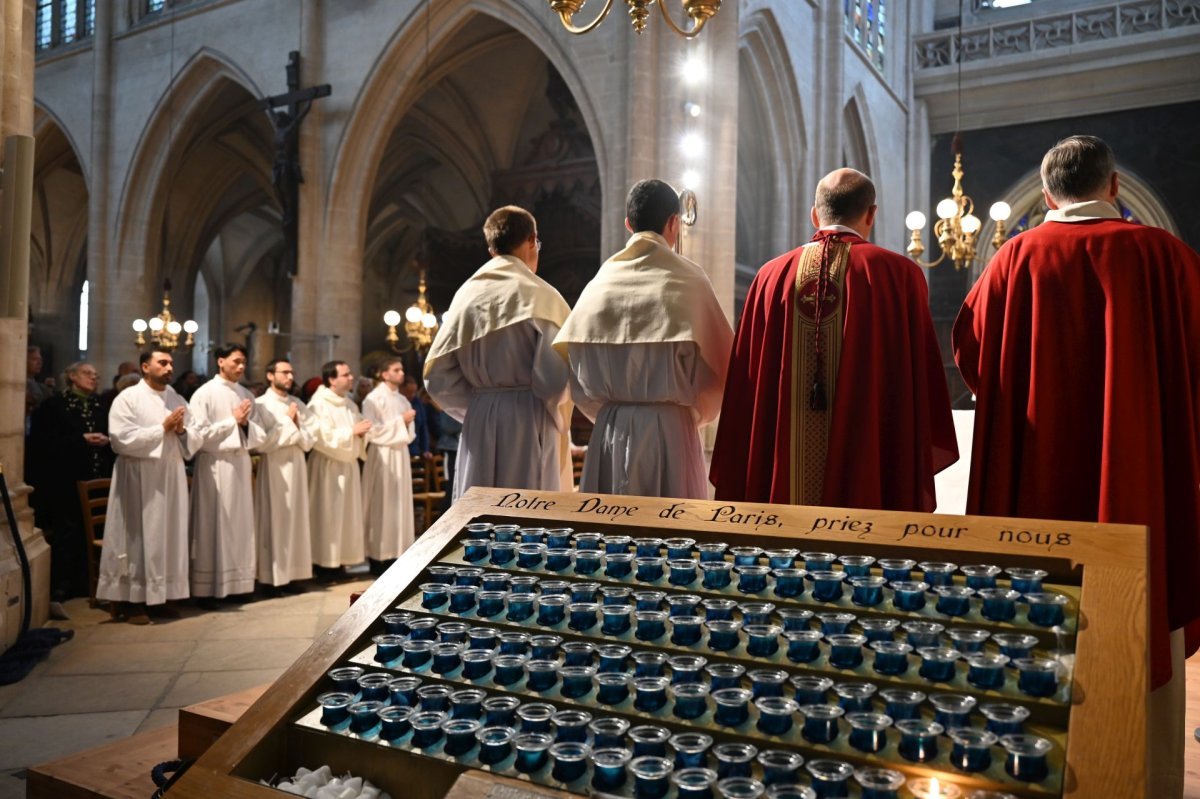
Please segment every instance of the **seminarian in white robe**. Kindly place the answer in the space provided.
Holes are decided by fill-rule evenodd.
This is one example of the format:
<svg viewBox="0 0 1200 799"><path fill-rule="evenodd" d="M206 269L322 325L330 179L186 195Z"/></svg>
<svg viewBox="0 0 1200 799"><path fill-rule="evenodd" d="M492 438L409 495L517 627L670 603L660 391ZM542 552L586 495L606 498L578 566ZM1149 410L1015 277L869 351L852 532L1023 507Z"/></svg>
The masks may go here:
<svg viewBox="0 0 1200 799"><path fill-rule="evenodd" d="M184 415L185 433L165 432L162 421L177 408L187 408L187 402L169 386L158 392L143 381L121 392L115 399L109 413L109 437L117 457L114 467L100 561L97 599L157 605L189 596L188 559L188 489L184 461L200 446L201 438L190 413Z"/></svg>
<svg viewBox="0 0 1200 799"><path fill-rule="evenodd" d="M381 381L364 400L361 414L373 424L367 435L367 455L363 478L363 507L366 520L366 549L368 558L377 561L394 560L414 542L414 513L409 444L416 436L415 421L405 421L404 416L413 407L399 390Z"/></svg>
<svg viewBox="0 0 1200 799"><path fill-rule="evenodd" d="M659 232L635 232L624 249L605 262L583 293L555 341L556 349L570 362L572 399L595 425L584 462L580 490L586 492L707 499L709 482L698 428L716 419L720 409L733 333L704 270L676 253Z"/></svg>
<svg viewBox="0 0 1200 799"><path fill-rule="evenodd" d="M257 415L252 409L245 430L237 424L232 412L245 400L255 401L248 389L218 374L195 391L189 407L204 441L194 460L190 517L192 541L190 578L192 596L220 598L253 592L256 573L256 554L251 462L249 449L260 445L267 437Z"/></svg>
<svg viewBox="0 0 1200 799"><path fill-rule="evenodd" d="M257 417L265 432L265 439L254 449L260 456L255 485L255 528L257 547L257 581L263 584L276 587L312 577L312 546L310 534L308 483L305 455L315 444L319 421L297 397L280 395L270 388L256 400ZM294 423L288 413L289 405L296 408L297 417Z"/></svg>
<svg viewBox="0 0 1200 799"><path fill-rule="evenodd" d="M555 289L533 273L521 258L499 254L483 265L456 293L426 360L424 375L428 392L449 415L463 422L453 495L457 499L472 486L507 487L541 490L572 490L569 444L570 405L567 388L567 367L551 345L570 308Z"/></svg>
<svg viewBox="0 0 1200 799"><path fill-rule="evenodd" d="M354 434L353 427L362 417L352 398L340 396L326 386L320 386L311 398L309 408L318 421L314 446L308 462L308 480L313 562L320 567L337 568L343 565L361 563L364 559L364 527L359 460L366 458L364 438Z"/></svg>

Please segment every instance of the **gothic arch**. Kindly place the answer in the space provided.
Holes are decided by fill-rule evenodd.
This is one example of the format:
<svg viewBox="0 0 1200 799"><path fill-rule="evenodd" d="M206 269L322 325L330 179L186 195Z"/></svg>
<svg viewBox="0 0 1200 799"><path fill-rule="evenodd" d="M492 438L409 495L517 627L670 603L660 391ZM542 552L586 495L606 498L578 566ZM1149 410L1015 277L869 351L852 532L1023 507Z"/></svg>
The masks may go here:
<svg viewBox="0 0 1200 799"><path fill-rule="evenodd" d="M869 107L862 85L858 84L850 100L846 104L843 114L844 132L847 144L848 166L858 170L875 179L879 177L875 172L880 164L879 155L869 112Z"/></svg>

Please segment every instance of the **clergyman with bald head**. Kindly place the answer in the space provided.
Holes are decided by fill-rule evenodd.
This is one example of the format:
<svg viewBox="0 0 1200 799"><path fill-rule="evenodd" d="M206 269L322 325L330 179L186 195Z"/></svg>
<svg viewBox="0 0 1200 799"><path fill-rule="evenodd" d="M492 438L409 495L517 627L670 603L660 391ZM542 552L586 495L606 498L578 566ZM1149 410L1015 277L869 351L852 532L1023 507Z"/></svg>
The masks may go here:
<svg viewBox="0 0 1200 799"><path fill-rule="evenodd" d="M816 232L807 243L764 264L750 286L734 343L710 474L718 499L930 512L936 507L934 475L958 459L945 374L930 312L926 280L912 260L869 242L877 213L875 185L867 175L845 167L829 173L817 185L810 217Z"/></svg>

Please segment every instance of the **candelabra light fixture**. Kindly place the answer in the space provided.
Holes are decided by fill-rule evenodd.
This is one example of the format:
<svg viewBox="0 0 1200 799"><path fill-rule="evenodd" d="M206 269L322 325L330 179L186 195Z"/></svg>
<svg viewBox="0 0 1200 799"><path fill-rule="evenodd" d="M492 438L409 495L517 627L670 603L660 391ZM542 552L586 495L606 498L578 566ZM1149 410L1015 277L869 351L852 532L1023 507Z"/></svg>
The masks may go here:
<svg viewBox="0 0 1200 799"><path fill-rule="evenodd" d="M191 348L194 344L194 335L198 329L198 323L190 319L181 323L175 318L170 309L170 298L171 284L169 278L163 282L162 309L158 315L147 320L139 318L133 321L132 328L135 333L135 344L140 348L146 346L147 342L145 335L148 331L154 347L159 350L169 352L179 348ZM186 339L180 342L180 333L186 333Z"/></svg>
<svg viewBox="0 0 1200 799"><path fill-rule="evenodd" d="M634 29L640 35L645 29L651 6L657 5L668 27L677 34L688 39L696 37L709 19L719 12L722 0L677 0L692 23L690 28L678 25L667 10L667 0L624 0ZM588 0L546 0L552 11L558 14L565 29L574 34L585 34L597 28L605 19L614 5L614 0L606 0L597 17L588 23L576 27L572 20Z"/></svg>
<svg viewBox="0 0 1200 799"><path fill-rule="evenodd" d="M423 352L432 344L433 338L438 328L438 320L433 308L426 299L426 286L425 273L422 269L419 274L418 299L406 309L403 318L406 341L402 344L396 329L402 320L401 315L396 310L387 310L384 315L384 322L388 327L386 340L393 351L402 352L414 347L419 352Z"/></svg>
<svg viewBox="0 0 1200 799"><path fill-rule="evenodd" d="M920 234L926 224L926 217L921 211L911 211L906 218L906 226L911 232L911 239L906 251L921 267L933 268L949 257L957 269L967 268L976 258L976 242L983 223L974 213L974 202L964 191L962 185L964 175L962 157L957 135L955 141L955 161L952 173L954 179L951 196L943 199L936 206L938 221L934 223L933 231L942 253L935 261L930 262L919 259L925 250ZM993 248L998 249L1005 242L1005 223L1012 212L1008 203L996 202L989 208L989 216L995 223L995 231L991 241Z"/></svg>

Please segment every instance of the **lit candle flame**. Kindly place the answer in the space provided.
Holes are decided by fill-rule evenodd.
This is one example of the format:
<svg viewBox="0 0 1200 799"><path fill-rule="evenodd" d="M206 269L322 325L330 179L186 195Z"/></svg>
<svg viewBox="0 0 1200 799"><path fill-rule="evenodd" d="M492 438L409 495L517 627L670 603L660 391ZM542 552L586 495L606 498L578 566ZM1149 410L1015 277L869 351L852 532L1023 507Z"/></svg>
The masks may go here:
<svg viewBox="0 0 1200 799"><path fill-rule="evenodd" d="M929 793L930 799L933 799L942 796L942 788L937 778L932 778L929 784Z"/></svg>

